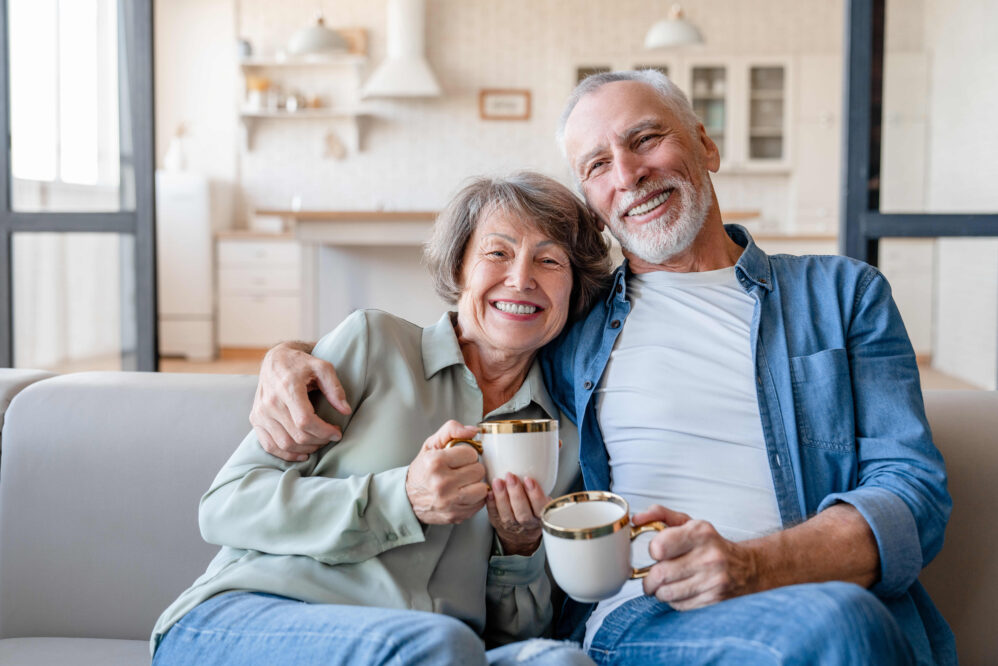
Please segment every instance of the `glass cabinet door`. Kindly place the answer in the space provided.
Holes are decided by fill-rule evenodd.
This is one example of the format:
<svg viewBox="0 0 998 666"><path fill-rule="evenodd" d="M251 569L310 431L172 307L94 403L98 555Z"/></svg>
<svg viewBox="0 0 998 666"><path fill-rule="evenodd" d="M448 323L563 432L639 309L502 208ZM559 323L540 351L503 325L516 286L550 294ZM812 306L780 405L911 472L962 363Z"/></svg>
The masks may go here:
<svg viewBox="0 0 998 666"><path fill-rule="evenodd" d="M690 97L693 108L703 124L707 133L717 146L722 160L728 157L725 143L728 110L727 103L727 69L722 66L694 66L691 70Z"/></svg>
<svg viewBox="0 0 998 666"><path fill-rule="evenodd" d="M748 156L749 160L779 161L785 158L785 100L786 96L785 71L784 66L751 66L749 74L749 117Z"/></svg>

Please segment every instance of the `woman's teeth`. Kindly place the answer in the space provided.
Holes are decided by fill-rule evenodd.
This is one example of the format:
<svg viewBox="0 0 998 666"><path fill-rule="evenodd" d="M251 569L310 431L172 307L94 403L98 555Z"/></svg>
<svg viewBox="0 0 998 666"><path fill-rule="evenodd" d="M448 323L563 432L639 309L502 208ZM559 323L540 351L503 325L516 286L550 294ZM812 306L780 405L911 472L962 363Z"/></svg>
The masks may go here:
<svg viewBox="0 0 998 666"><path fill-rule="evenodd" d="M536 306L525 305L498 301L493 304L499 310L507 313L518 314L531 314L539 310Z"/></svg>
<svg viewBox="0 0 998 666"><path fill-rule="evenodd" d="M649 200L644 203L629 210L625 215L630 216L641 215L650 211L667 201L672 191L668 190L654 198Z"/></svg>

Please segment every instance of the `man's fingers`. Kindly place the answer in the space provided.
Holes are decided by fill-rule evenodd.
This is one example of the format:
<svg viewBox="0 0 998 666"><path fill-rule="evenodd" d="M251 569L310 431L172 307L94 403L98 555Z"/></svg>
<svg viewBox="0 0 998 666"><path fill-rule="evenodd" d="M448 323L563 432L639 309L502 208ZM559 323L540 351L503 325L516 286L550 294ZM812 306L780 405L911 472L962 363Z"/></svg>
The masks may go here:
<svg viewBox="0 0 998 666"><path fill-rule="evenodd" d="M684 513L669 509L660 505L653 505L644 511L634 514L632 521L634 525L638 526L657 521L661 521L672 527L681 525L691 520L690 516Z"/></svg>
<svg viewBox="0 0 998 666"><path fill-rule="evenodd" d="M333 366L328 363L324 362L315 368L315 376L317 388L323 395L333 408L345 415L352 414L352 409L347 401L345 392L340 382Z"/></svg>
<svg viewBox="0 0 998 666"><path fill-rule="evenodd" d="M258 426L255 431L262 448L269 454L289 462L300 462L306 460L311 452L315 450L297 450L297 446L276 422L271 421Z"/></svg>

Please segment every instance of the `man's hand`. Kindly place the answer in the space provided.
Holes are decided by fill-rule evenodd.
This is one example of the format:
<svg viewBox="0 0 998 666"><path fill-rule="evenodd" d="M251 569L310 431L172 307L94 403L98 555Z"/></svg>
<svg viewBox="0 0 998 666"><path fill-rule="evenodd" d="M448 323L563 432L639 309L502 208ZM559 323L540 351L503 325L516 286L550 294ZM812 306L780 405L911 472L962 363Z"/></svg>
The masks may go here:
<svg viewBox="0 0 998 666"><path fill-rule="evenodd" d="M546 495L534 479L528 477L521 480L515 475L509 472L504 479L494 479L486 504L490 521L494 528L506 555L530 555L536 550L540 543L542 535L540 513L551 498Z"/></svg>
<svg viewBox="0 0 998 666"><path fill-rule="evenodd" d="M735 543L724 539L710 523L656 505L632 517L636 526L656 520L664 521L670 527L655 535L649 546L649 553L656 561L643 583L645 592L679 610L694 609L734 597L789 585L838 580L869 587L876 582L880 574L879 552L877 542L869 525L856 508L846 503L837 503L799 524L761 537Z"/></svg>
<svg viewBox="0 0 998 666"><path fill-rule="evenodd" d="M459 445L451 448L444 448L451 439L472 438L478 431L476 427L463 425L452 420L446 423L433 435L426 440L408 469L405 486L408 498L417 517L423 524L457 524L477 513L485 504L488 487L484 480L485 468L479 461L477 452L470 446Z"/></svg>
<svg viewBox="0 0 998 666"><path fill-rule="evenodd" d="M344 391L331 364L309 354L314 345L298 342L286 342L273 347L266 355L261 366L258 385L250 417L250 421L263 448L269 453L286 461L295 462L306 460L309 455L332 441L338 441L342 435L340 428L328 423L317 416L308 395L309 391L319 390L336 410L344 414L351 414L351 408L347 402Z"/></svg>
<svg viewBox="0 0 998 666"><path fill-rule="evenodd" d="M679 610L690 610L756 591L758 565L753 551L723 538L710 523L700 520L692 520L688 515L653 504L648 510L633 516L634 525L640 525L659 520L670 526L655 535L649 545L649 554L657 561L643 581L644 592Z"/></svg>

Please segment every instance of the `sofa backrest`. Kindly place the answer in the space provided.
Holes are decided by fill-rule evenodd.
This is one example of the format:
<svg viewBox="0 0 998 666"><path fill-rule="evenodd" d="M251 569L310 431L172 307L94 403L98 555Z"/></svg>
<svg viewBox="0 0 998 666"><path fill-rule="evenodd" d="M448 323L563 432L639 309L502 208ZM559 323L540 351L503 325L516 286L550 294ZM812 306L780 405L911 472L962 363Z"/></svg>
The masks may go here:
<svg viewBox="0 0 998 666"><path fill-rule="evenodd" d="M48 636L146 639L159 613L203 572L217 548L201 541L197 520L198 499L249 429L248 417L256 381L254 376L97 372L58 376L28 386L15 397L7 412L0 469L0 637Z"/></svg>
<svg viewBox="0 0 998 666"><path fill-rule="evenodd" d="M953 508L942 551L923 572L920 579L955 633L960 662L967 664L993 663L998 653L998 633L994 624L998 618L998 496L998 391L978 391L934 390L924 392L926 411L936 444L946 461L949 489L953 499Z"/></svg>
<svg viewBox="0 0 998 666"><path fill-rule="evenodd" d="M33 383L52 376L53 373L41 370L0 368L0 429L1 431L6 410L15 395L26 387ZM0 454L2 454L2 440L0 440Z"/></svg>

